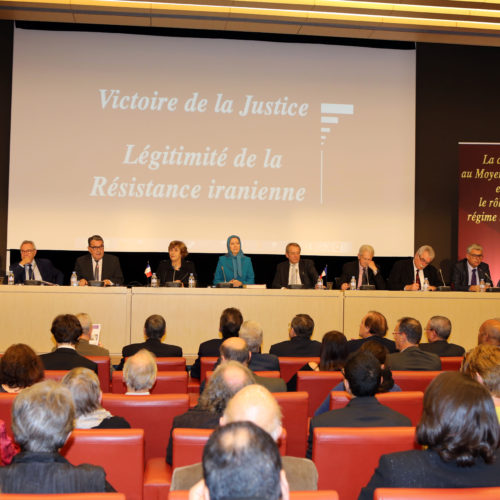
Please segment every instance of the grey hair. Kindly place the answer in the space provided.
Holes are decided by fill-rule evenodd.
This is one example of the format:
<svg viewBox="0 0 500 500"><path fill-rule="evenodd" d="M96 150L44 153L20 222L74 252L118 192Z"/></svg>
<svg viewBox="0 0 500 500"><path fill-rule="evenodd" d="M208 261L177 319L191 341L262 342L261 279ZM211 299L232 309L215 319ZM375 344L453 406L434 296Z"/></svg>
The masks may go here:
<svg viewBox="0 0 500 500"><path fill-rule="evenodd" d="M138 392L147 390L149 391L156 381L157 370L156 359L154 355L149 351L145 349L141 349L138 353L128 358L125 363L123 373L123 378L128 388Z"/></svg>
<svg viewBox="0 0 500 500"><path fill-rule="evenodd" d="M441 316L434 316L430 318L429 325L430 329L435 331L439 338L444 339L442 340L446 340L450 337L452 327L451 322L447 317Z"/></svg>
<svg viewBox="0 0 500 500"><path fill-rule="evenodd" d="M364 252L368 252L373 256L375 253L373 246L366 244L362 244L364 245L361 245L358 251L358 255L362 255Z"/></svg>
<svg viewBox="0 0 500 500"><path fill-rule="evenodd" d="M417 253L419 256L423 256L421 255L426 252L429 253L431 260L434 260L435 256L435 252L431 245L424 245L419 248L418 247Z"/></svg>
<svg viewBox="0 0 500 500"><path fill-rule="evenodd" d="M34 242L31 240L25 240L21 243L20 248L24 245L27 244L31 244L34 248L36 251L36 246Z"/></svg>
<svg viewBox="0 0 500 500"><path fill-rule="evenodd" d="M257 321L251 320L247 320L249 321L244 321L240 328L239 337L243 339L246 343L250 351L253 352L258 353L262 344L263 340L263 330L261 325Z"/></svg>
<svg viewBox="0 0 500 500"><path fill-rule="evenodd" d="M77 367L68 372L61 381L64 386L68 388L72 396L75 409L75 417L77 418L83 415L87 415L100 408L101 389L98 377L93 371L82 367Z"/></svg>
<svg viewBox="0 0 500 500"><path fill-rule="evenodd" d="M468 255L472 250L477 250L481 252L483 252L483 248L481 245L474 243L467 247L467 251Z"/></svg>
<svg viewBox="0 0 500 500"><path fill-rule="evenodd" d="M89 335L92 328L92 320L89 314L85 313L79 313L75 315L78 319L81 325L82 329L82 334Z"/></svg>

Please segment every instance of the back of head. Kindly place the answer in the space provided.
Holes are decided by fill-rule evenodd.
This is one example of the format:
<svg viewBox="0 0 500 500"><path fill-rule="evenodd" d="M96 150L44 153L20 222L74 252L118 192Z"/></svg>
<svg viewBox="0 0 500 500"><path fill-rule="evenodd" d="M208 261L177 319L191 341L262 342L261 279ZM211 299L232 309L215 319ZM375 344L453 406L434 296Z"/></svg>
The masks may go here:
<svg viewBox="0 0 500 500"><path fill-rule="evenodd" d="M379 337L385 337L388 329L387 321L384 315L376 311L369 311L365 318L364 324L368 328L371 335L375 335Z"/></svg>
<svg viewBox="0 0 500 500"><path fill-rule="evenodd" d="M351 354L347 359L344 368L344 375L349 385L350 390L353 395L357 397L362 397L373 396L377 393L381 378L381 368L380 364L373 354L369 352L364 352L358 351Z"/></svg>
<svg viewBox="0 0 500 500"><path fill-rule="evenodd" d="M382 366L385 364L387 356L389 352L387 348L379 342L375 340L369 340L364 342L358 351L364 352L368 352L372 353Z"/></svg>
<svg viewBox="0 0 500 500"><path fill-rule="evenodd" d="M232 337L238 336L239 330L243 321L242 313L236 308L226 308L222 313L220 320L219 329L224 339Z"/></svg>
<svg viewBox="0 0 500 500"><path fill-rule="evenodd" d="M99 380L95 372L86 368L79 367L71 370L63 377L62 384L69 389L72 396L75 409L75 417L77 418L83 415L87 415L100 408L101 390Z"/></svg>
<svg viewBox="0 0 500 500"><path fill-rule="evenodd" d="M482 323L480 327L479 334L479 343L485 343L493 345L500 346L500 320L496 319L489 319Z"/></svg>
<svg viewBox="0 0 500 500"><path fill-rule="evenodd" d="M123 373L123 378L129 391L138 392L144 392L149 391L156 381L157 368L155 356L146 349L142 349L133 356L128 358L125 363Z"/></svg>
<svg viewBox="0 0 500 500"><path fill-rule="evenodd" d="M235 394L228 404L224 412L223 421L224 424L241 421L248 421L252 422L270 434L276 442L280 436L282 429L281 425L282 415L280 407L273 395L263 385L253 384L243 388Z"/></svg>
<svg viewBox="0 0 500 500"><path fill-rule="evenodd" d="M223 342L220 347L220 355L224 361L236 361L248 365L250 357L248 347L244 339L239 337L230 337Z"/></svg>
<svg viewBox="0 0 500 500"><path fill-rule="evenodd" d="M256 383L252 372L245 366L238 362L234 361L225 361L214 372L212 376L209 380L203 392L200 396L199 405L201 409L210 411L214 413L221 414L225 409L228 402L239 390L248 385Z"/></svg>
<svg viewBox="0 0 500 500"><path fill-rule="evenodd" d="M404 317L399 320L399 331L405 334L407 341L411 344L419 345L422 335L422 329L421 325L419 321L413 318L409 317Z"/></svg>
<svg viewBox="0 0 500 500"><path fill-rule="evenodd" d="M297 314L292 320L291 324L291 328L293 329L295 333L298 337L311 338L314 328L314 322L312 318L307 314Z"/></svg>
<svg viewBox="0 0 500 500"><path fill-rule="evenodd" d="M251 352L256 353L260 352L260 350L263 340L263 330L261 325L256 321L250 320L248 321L244 321L241 326L239 332L239 337L245 340L248 347Z"/></svg>
<svg viewBox="0 0 500 500"><path fill-rule="evenodd" d="M44 452L54 452L63 446L69 434L73 428L73 421L75 416L73 402L69 390L55 381L47 380L36 384L20 392L14 400L12 410L12 428L16 442L20 445L23 451Z"/></svg>
<svg viewBox="0 0 500 500"><path fill-rule="evenodd" d="M451 322L447 317L441 316L432 316L429 321L429 328L434 331L435 331L438 337L443 340L447 340L450 336L452 327Z"/></svg>
<svg viewBox="0 0 500 500"><path fill-rule="evenodd" d="M164 318L160 315L155 314L148 317L145 322L144 327L144 331L147 338L160 340L165 333L166 329L166 323Z"/></svg>
<svg viewBox="0 0 500 500"><path fill-rule="evenodd" d="M340 370L344 365L347 354L347 339L343 333L336 331L331 331L324 334L321 345L319 369L322 371L329 371Z"/></svg>
<svg viewBox="0 0 500 500"><path fill-rule="evenodd" d="M5 352L3 356L0 360L0 383L8 386L12 388L23 388L28 387L40 381L44 378L44 372L43 365L39 357L30 346L21 343L11 345Z"/></svg>
<svg viewBox="0 0 500 500"><path fill-rule="evenodd" d="M500 435L498 420L492 398L486 389L482 385L459 372L444 372L434 379L425 392L423 404L423 413L417 428L417 438L420 444L425 445L438 453L442 460L455 463L460 466L472 466L480 456L487 464L494 461Z"/></svg>
<svg viewBox="0 0 500 500"><path fill-rule="evenodd" d="M477 380L483 383L490 392L496 397L500 396L500 382L499 378L500 356L500 347L488 344L480 344L467 353L463 364L462 371L473 379Z"/></svg>
<svg viewBox="0 0 500 500"><path fill-rule="evenodd" d="M92 320L89 314L85 313L79 313L75 315L79 321L82 328L82 335L84 335L90 337L91 333L92 325Z"/></svg>
<svg viewBox="0 0 500 500"><path fill-rule="evenodd" d="M77 316L70 314L66 314L62 315L58 315L53 321L51 328L51 333L53 334L55 341L59 344L63 344L63 343L76 345L77 342L82 333L82 328Z"/></svg>
<svg viewBox="0 0 500 500"><path fill-rule="evenodd" d="M204 449L203 456L203 471L205 482L209 492L210 500L249 498L272 500L278 500L281 496L280 472L282 467L281 460L277 446L269 434L250 422L235 422L216 429L210 437Z"/></svg>

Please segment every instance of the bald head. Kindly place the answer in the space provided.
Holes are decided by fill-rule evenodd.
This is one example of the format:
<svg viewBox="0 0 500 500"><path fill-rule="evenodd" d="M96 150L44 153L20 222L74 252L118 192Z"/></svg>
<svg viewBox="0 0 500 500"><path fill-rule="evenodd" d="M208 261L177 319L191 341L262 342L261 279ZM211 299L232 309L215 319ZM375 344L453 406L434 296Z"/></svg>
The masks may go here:
<svg viewBox="0 0 500 500"><path fill-rule="evenodd" d="M237 361L244 364L248 365L250 359L249 350L247 345L244 339L239 337L232 337L225 340L221 345L220 350L220 354L223 361Z"/></svg>
<svg viewBox="0 0 500 500"><path fill-rule="evenodd" d="M500 320L496 318L485 321L480 327L478 337L478 344L488 344L498 346L500 346Z"/></svg>
<svg viewBox="0 0 500 500"><path fill-rule="evenodd" d="M252 422L267 432L277 441L281 434L282 430L282 416L280 408L276 400L266 388L260 385L255 384L244 387L229 401L220 423L223 425L234 422L244 421L248 421Z"/></svg>

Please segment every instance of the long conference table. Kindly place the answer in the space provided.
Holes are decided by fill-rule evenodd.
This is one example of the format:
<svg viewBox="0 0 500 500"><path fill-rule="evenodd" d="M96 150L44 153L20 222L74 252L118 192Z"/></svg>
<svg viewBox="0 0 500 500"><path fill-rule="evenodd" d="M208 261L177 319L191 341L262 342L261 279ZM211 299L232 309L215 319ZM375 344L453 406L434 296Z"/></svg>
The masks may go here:
<svg viewBox="0 0 500 500"><path fill-rule="evenodd" d="M114 355L119 355L123 346L133 342L143 342L143 323L150 314L163 314L167 323L167 337L165 342L181 346L188 360L196 355L199 343L217 336L220 314L225 307L238 307L246 319L255 319L262 324L264 332L263 352L267 352L271 344L288 339L289 324L296 313L310 314L315 322L314 339L321 341L322 335L329 330L341 330L349 339L358 337L360 320L370 309L384 313L390 326L387 337L391 338L396 321L403 316L417 317L424 329L429 318L434 315L444 315L451 319L453 327L450 341L470 349L476 345L479 326L484 320L500 316L500 294L460 292L426 292L303 290L185 288L63 287L15 286L1 285L0 290L0 352L4 352L9 345L20 342L30 344L38 353L49 352L55 346L50 330L51 322L57 314L87 312L95 323L101 324L101 342Z"/></svg>

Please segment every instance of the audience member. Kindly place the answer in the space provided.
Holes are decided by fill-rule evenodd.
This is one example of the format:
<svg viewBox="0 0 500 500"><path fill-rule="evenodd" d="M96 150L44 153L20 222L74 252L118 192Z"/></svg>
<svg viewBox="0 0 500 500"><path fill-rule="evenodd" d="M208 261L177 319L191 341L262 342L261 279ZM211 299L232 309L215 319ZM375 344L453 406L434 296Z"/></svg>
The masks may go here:
<svg viewBox="0 0 500 500"><path fill-rule="evenodd" d="M500 346L500 319L494 318L485 321L481 324L478 335L478 344L488 344L493 345Z"/></svg>
<svg viewBox="0 0 500 500"><path fill-rule="evenodd" d="M68 388L72 397L75 409L75 418L74 427L77 429L91 429L130 428L130 424L122 417L114 416L108 411L101 406L102 394L98 377L93 371L80 367L71 370L62 378L62 384Z"/></svg>
<svg viewBox="0 0 500 500"><path fill-rule="evenodd" d="M197 406L178 416L174 417L172 425L170 437L167 449L166 460L168 464L172 464L172 431L176 428L203 428L208 429L217 427L220 418L229 400L242 388L248 385L255 383L254 375L247 367L240 363L233 361L228 361L221 364L214 372L201 395Z"/></svg>
<svg viewBox="0 0 500 500"><path fill-rule="evenodd" d="M89 314L85 313L78 313L76 315L82 327L82 333L79 338L76 347L76 351L83 356L110 356L109 350L100 345L90 344L93 326L92 320Z"/></svg>
<svg viewBox="0 0 500 500"><path fill-rule="evenodd" d="M123 375L123 379L127 388L126 395L149 395L151 389L156 381L157 369L156 358L151 352L145 349L142 349L134 355L128 358L124 364Z"/></svg>
<svg viewBox="0 0 500 500"><path fill-rule="evenodd" d="M441 357L452 357L463 356L466 350L461 346L447 342L450 336L452 327L451 322L449 319L443 316L434 316L429 319L425 330L429 343L421 343L419 346L421 350L433 353Z"/></svg>
<svg viewBox="0 0 500 500"><path fill-rule="evenodd" d="M289 330L289 336L290 340L285 341L272 345L269 352L279 357L291 356L292 357L316 357L320 356L321 347L321 343L311 339L314 328L314 320L307 314L297 314L292 320Z"/></svg>
<svg viewBox="0 0 500 500"><path fill-rule="evenodd" d="M444 372L432 381L425 393L423 404L423 414L417 428L416 436L418 443L425 448L418 450L413 450L383 455L376 470L367 486L362 490L358 500L372 500L375 488L449 488L500 487L499 425L491 397L487 390L477 382L458 372Z"/></svg>
<svg viewBox="0 0 500 500"><path fill-rule="evenodd" d="M251 354L250 362L248 366L253 371L280 371L279 361L276 355L269 354L261 354L261 348L263 341L263 330L261 325L257 321L249 320L242 323L239 332L239 337L244 339Z"/></svg>
<svg viewBox="0 0 500 500"><path fill-rule="evenodd" d="M43 365L41 360L31 347L25 344L20 343L11 345L0 359L0 392L17 393L37 382L41 381L44 377L44 372Z"/></svg>
<svg viewBox="0 0 500 500"><path fill-rule="evenodd" d="M345 263L343 266L340 281L340 287L342 290L346 290L350 288L350 282L353 276L356 281L356 288L358 289L363 285L374 285L376 289L382 290L385 289L385 281L381 274L379 269L373 260L374 254L374 248L370 245L364 244L359 248L357 260Z"/></svg>
<svg viewBox="0 0 500 500"><path fill-rule="evenodd" d="M409 418L379 403L375 397L381 382L381 365L371 352L357 352L349 355L344 368L344 382L346 390L353 396L346 407L324 413L311 419L308 442L307 457L312 459L314 429L321 427L379 427L412 426Z"/></svg>
<svg viewBox="0 0 500 500"><path fill-rule="evenodd" d="M356 351L367 341L372 340L378 342L385 347L391 353L396 352L396 346L394 341L386 338L386 335L388 330L387 321L384 315L376 311L369 311L361 320L359 331L359 339L353 339L348 341L347 348L348 354Z"/></svg>
<svg viewBox="0 0 500 500"><path fill-rule="evenodd" d="M75 412L70 392L60 384L51 380L47 380L36 384L22 391L14 400L12 411L12 428L16 442L21 446L21 452L13 458L11 465L0 468L0 488L3 493L32 493L43 494L97 492L114 491L106 480L104 468L86 464L74 466L58 453L72 431Z"/></svg>
<svg viewBox="0 0 500 500"><path fill-rule="evenodd" d="M82 327L77 317L71 314L65 314L63 315L58 315L54 320L52 324L51 331L57 344L56 350L50 353L42 354L40 357L44 366L45 370L70 370L76 367L84 367L92 370L97 373L97 364L81 355L76 352L76 345L82 333Z"/></svg>
<svg viewBox="0 0 500 500"><path fill-rule="evenodd" d="M387 358L387 366L392 370L404 370L427 371L441 370L441 362L439 357L435 354L421 350L418 346L422 336L422 328L420 322L414 318L404 317L397 321L393 335L395 339L396 347L400 352L390 354Z"/></svg>
<svg viewBox="0 0 500 500"><path fill-rule="evenodd" d="M200 378L201 361L201 357L212 357L219 356L219 352L220 346L225 339L238 336L238 335L243 319L241 312L235 308L226 308L222 313L220 318L219 331L223 338L212 339L204 342L199 345L198 356L193 365L190 373L192 378Z"/></svg>

